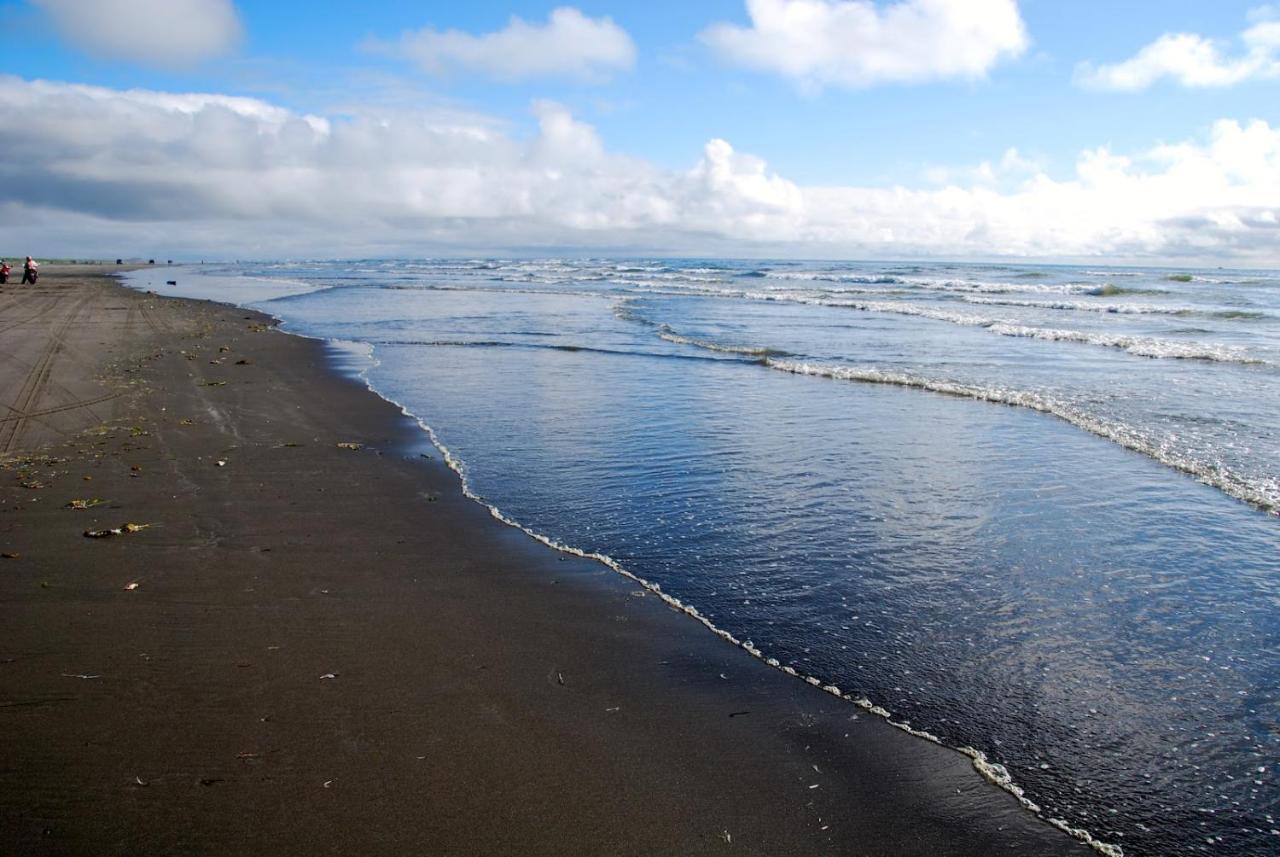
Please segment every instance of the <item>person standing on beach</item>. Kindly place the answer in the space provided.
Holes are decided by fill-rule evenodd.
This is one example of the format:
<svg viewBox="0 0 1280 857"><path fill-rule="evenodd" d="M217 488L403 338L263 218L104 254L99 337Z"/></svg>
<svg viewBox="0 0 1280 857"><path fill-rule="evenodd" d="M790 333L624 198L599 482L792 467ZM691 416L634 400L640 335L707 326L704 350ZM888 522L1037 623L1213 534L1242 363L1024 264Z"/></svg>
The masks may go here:
<svg viewBox="0 0 1280 857"><path fill-rule="evenodd" d="M31 256L27 256L24 267L24 272L22 284L35 284L38 277L38 263L34 261Z"/></svg>
<svg viewBox="0 0 1280 857"><path fill-rule="evenodd" d="M0 284L7 284L9 275L11 268L5 260L0 259Z"/></svg>

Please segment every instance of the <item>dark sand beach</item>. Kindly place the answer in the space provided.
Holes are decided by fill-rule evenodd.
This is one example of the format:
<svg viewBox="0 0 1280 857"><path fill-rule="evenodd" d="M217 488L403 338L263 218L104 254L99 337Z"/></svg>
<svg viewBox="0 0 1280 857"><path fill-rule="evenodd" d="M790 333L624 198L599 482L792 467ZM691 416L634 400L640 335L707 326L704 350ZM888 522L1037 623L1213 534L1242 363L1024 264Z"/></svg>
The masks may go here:
<svg viewBox="0 0 1280 857"><path fill-rule="evenodd" d="M0 451L6 459L0 477L0 852L7 854L889 855L1082 854L1090 850L1022 809L1014 798L982 779L965 756L920 739L749 656L597 563L560 555L496 520L460 492L457 479L400 410L335 372L326 345L273 331L270 319L225 306L169 299L127 290L92 267L46 267L38 286L0 290ZM83 533L115 529L122 534L92 539Z"/></svg>

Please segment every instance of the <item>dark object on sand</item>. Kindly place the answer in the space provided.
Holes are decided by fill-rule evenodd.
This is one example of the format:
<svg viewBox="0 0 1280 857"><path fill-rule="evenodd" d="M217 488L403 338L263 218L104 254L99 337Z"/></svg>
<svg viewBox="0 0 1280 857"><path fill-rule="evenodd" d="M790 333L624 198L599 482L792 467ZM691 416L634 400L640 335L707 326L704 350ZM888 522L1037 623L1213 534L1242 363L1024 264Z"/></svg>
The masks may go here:
<svg viewBox="0 0 1280 857"><path fill-rule="evenodd" d="M118 265L122 265L123 264L123 260L119 257L116 261L117 266Z"/></svg>
<svg viewBox="0 0 1280 857"><path fill-rule="evenodd" d="M119 527L100 530L85 530L83 535L88 538L100 539L135 533L143 530L149 528L152 524L125 523Z"/></svg>
<svg viewBox="0 0 1280 857"><path fill-rule="evenodd" d="M154 259L150 259L148 262L149 265L153 265L155 264L155 260Z"/></svg>
<svg viewBox="0 0 1280 857"><path fill-rule="evenodd" d="M170 281L166 281L166 284L172 286L176 286L178 281L174 280L168 280Z"/></svg>

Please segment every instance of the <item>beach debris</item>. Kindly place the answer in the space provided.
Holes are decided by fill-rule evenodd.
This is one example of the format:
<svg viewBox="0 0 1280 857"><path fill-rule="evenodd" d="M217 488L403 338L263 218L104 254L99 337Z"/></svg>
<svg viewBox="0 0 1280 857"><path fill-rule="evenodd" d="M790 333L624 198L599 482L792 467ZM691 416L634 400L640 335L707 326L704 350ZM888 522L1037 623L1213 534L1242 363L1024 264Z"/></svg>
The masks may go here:
<svg viewBox="0 0 1280 857"><path fill-rule="evenodd" d="M326 789L330 788L332 784L335 781L331 780L327 780L323 783L322 787Z"/></svg>
<svg viewBox="0 0 1280 857"><path fill-rule="evenodd" d="M32 480L21 483L21 487L33 490L38 490L47 487L45 484L37 480Z"/></svg>
<svg viewBox="0 0 1280 857"><path fill-rule="evenodd" d="M809 786L810 791L811 790L820 788L820 783L816 783Z"/></svg>
<svg viewBox="0 0 1280 857"><path fill-rule="evenodd" d="M8 552L0 553L0 558L9 559L18 559L22 556L18 553Z"/></svg>
<svg viewBox="0 0 1280 857"><path fill-rule="evenodd" d="M558 684L564 687L565 681L563 675L559 671L556 674Z"/></svg>
<svg viewBox="0 0 1280 857"><path fill-rule="evenodd" d="M242 751L237 754L236 758L242 760L246 760L259 758L262 754L255 752Z"/></svg>
<svg viewBox="0 0 1280 857"><path fill-rule="evenodd" d="M231 351L230 347L225 345L221 345L218 349L220 353L226 353Z"/></svg>
<svg viewBox="0 0 1280 857"><path fill-rule="evenodd" d="M100 530L85 530L83 534L88 538L106 538L139 532L152 526L150 523L142 524L129 522L124 524L119 527Z"/></svg>
<svg viewBox="0 0 1280 857"><path fill-rule="evenodd" d="M253 362L248 359L241 359L236 361L235 365L249 365Z"/></svg>
<svg viewBox="0 0 1280 857"><path fill-rule="evenodd" d="M104 499L95 497L87 499L73 499L66 504L65 508L76 510L83 510L95 507L107 503Z"/></svg>
<svg viewBox="0 0 1280 857"><path fill-rule="evenodd" d="M338 678L338 674L334 672L330 672L322 675L320 677L321 680L330 680Z"/></svg>
<svg viewBox="0 0 1280 857"><path fill-rule="evenodd" d="M166 285L174 286L178 285L176 280L168 280L167 282L166 280Z"/></svg>
<svg viewBox="0 0 1280 857"><path fill-rule="evenodd" d="M131 582L124 587L124 591L134 591L138 589L140 584L136 582Z"/></svg>
<svg viewBox="0 0 1280 857"><path fill-rule="evenodd" d="M149 785L148 781L144 781L141 777L135 776L135 782L138 786L145 787Z"/></svg>
<svg viewBox="0 0 1280 857"><path fill-rule="evenodd" d="M364 444L356 442L339 442L335 445L340 449L353 450L358 450L363 448Z"/></svg>
<svg viewBox="0 0 1280 857"><path fill-rule="evenodd" d="M93 680L101 678L101 675L95 674L73 674L63 673L62 676L65 677L75 678L83 680Z"/></svg>
<svg viewBox="0 0 1280 857"><path fill-rule="evenodd" d="M220 459L215 462L216 466L221 467L226 467L227 461L223 459Z"/></svg>
<svg viewBox="0 0 1280 857"><path fill-rule="evenodd" d="M726 829L720 833L720 836L726 844L732 844L732 837L728 830Z"/></svg>
<svg viewBox="0 0 1280 857"><path fill-rule="evenodd" d="M206 381L201 383L197 386L210 387L224 386L228 383L225 381Z"/></svg>
<svg viewBox="0 0 1280 857"><path fill-rule="evenodd" d="M217 783L220 783L226 781L222 778L203 778L199 781L202 786L211 786Z"/></svg>
<svg viewBox="0 0 1280 857"><path fill-rule="evenodd" d="M179 425L184 426L191 426L195 424L194 420L188 418L180 420Z"/></svg>
<svg viewBox="0 0 1280 857"><path fill-rule="evenodd" d="M276 445L278 446L275 448L299 448L305 445L300 443L294 442L284 442Z"/></svg>
<svg viewBox="0 0 1280 857"><path fill-rule="evenodd" d="M738 711L734 712L730 712L728 716L731 718L748 715L750 711Z"/></svg>

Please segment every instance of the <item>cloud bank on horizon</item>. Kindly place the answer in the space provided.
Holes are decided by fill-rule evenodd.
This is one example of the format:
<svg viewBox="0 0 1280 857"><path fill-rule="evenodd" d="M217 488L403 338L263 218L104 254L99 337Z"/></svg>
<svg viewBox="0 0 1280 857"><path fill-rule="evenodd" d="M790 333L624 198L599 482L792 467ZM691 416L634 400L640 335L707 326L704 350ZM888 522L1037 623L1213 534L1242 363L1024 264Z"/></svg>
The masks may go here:
<svg viewBox="0 0 1280 857"><path fill-rule="evenodd" d="M997 160L920 168L923 185L798 182L719 135L687 147L677 168L609 148L596 127L559 101L533 98L534 134L515 132L502 115L479 110L366 107L355 115L306 113L260 97L70 83L0 74L0 125L7 133L0 159L0 227L26 247L47 243L111 256L157 246L177 255L340 256L547 251L849 257L1179 258L1274 266L1280 230L1280 123L1250 117L1217 119L1176 141L1119 147L1099 141L1075 152L1072 169L1054 174L1042 160L1009 146ZM979 81L1026 53L1032 40L1016 0L746 0L747 26L714 22L693 34L711 58L788 82L806 96L944 81ZM560 6L542 17L509 15L504 26L484 33L436 26L404 31L397 40L365 39L362 49L414 65L427 74L524 83L557 78L595 86L634 71L640 51L629 32L611 18ZM229 0L34 0L71 44L94 37L94 52L170 68L232 52L245 35L240 12ZM1077 65L1073 82L1094 89L1139 90L1168 77L1187 86L1222 86L1280 75L1280 25L1264 8L1241 36L1242 54L1200 36L1167 33L1116 65Z"/></svg>
<svg viewBox="0 0 1280 857"><path fill-rule="evenodd" d="M301 115L256 99L115 89L0 78L0 124L10 130L0 172L0 222L21 231L17 208L37 200L49 223L63 213L75 215L82 231L115 241L129 224L165 224L181 245L208 250L254 243L267 233L287 252L321 253L338 239L355 246L409 249L422 242L460 246L647 248L692 252L709 247L814 255L879 254L1082 256L1179 256L1210 251L1246 261L1272 254L1280 231L1280 129L1263 122L1220 121L1206 138L1122 155L1103 147L1081 153L1072 179L1055 180L1015 157L1013 166L1024 174L1010 192L980 182L932 189L802 186L770 170L763 159L736 151L726 140L712 139L685 171L671 171L606 149L594 129L554 102L536 102L537 135L519 140L493 124L425 113L334 118Z"/></svg>

